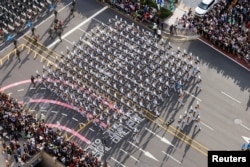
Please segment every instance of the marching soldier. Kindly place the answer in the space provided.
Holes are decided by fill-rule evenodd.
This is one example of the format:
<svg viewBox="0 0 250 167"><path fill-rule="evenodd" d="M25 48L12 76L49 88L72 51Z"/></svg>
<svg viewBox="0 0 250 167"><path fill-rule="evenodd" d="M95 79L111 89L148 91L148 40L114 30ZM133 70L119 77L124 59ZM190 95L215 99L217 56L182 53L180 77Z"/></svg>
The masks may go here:
<svg viewBox="0 0 250 167"><path fill-rule="evenodd" d="M200 131L201 129L200 124L201 120L199 115L195 121L195 127L198 127Z"/></svg>
<svg viewBox="0 0 250 167"><path fill-rule="evenodd" d="M177 129L183 129L182 126L182 115L180 115L179 119L177 123L179 123L177 125Z"/></svg>

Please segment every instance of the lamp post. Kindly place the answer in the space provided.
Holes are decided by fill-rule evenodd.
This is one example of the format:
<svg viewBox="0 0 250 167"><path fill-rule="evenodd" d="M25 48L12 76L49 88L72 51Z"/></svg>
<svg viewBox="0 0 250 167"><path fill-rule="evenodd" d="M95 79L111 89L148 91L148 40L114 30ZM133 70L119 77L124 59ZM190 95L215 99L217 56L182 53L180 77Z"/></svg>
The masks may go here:
<svg viewBox="0 0 250 167"><path fill-rule="evenodd" d="M106 140L104 136L102 136L102 142L104 154L103 155L103 160L104 158L103 162L104 160L104 165L102 166L107 167L109 166L107 166L106 155L106 148L105 150L106 144Z"/></svg>

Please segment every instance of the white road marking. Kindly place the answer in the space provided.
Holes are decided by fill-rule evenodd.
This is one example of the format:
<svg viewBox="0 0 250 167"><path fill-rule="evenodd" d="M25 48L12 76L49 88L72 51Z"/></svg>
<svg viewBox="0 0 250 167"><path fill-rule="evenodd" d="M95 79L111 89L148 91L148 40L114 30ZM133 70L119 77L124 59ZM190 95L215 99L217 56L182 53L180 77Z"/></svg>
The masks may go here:
<svg viewBox="0 0 250 167"><path fill-rule="evenodd" d="M115 159L116 158L111 157L111 159L123 167L127 167L126 166L122 164L122 163Z"/></svg>
<svg viewBox="0 0 250 167"><path fill-rule="evenodd" d="M77 29L79 28L95 17L101 13L109 7L107 6L104 7L100 10L95 13L87 19L82 22L73 28L62 36L62 39L66 38L68 36L72 33ZM50 48L52 47L59 42L59 39L56 40L47 47Z"/></svg>
<svg viewBox="0 0 250 167"><path fill-rule="evenodd" d="M128 143L130 144L144 153L144 155L150 158L155 160L156 161L160 161L158 159L149 152L144 150L141 148L135 145L134 143L130 142Z"/></svg>
<svg viewBox="0 0 250 167"><path fill-rule="evenodd" d="M233 61L248 71L250 71L250 69L247 68L236 61L230 57L228 56L224 53L212 45L206 42L199 38L197 39L199 40L212 48L218 52L222 54L227 58Z"/></svg>
<svg viewBox="0 0 250 167"><path fill-rule="evenodd" d="M172 159L179 164L181 164L181 162L172 156L167 153L163 151L162 152L162 153L168 156L168 157Z"/></svg>
<svg viewBox="0 0 250 167"><path fill-rule="evenodd" d="M47 110L39 110L42 112L47 112Z"/></svg>
<svg viewBox="0 0 250 167"><path fill-rule="evenodd" d="M83 32L88 34L86 31L80 28L77 29Z"/></svg>
<svg viewBox="0 0 250 167"><path fill-rule="evenodd" d="M53 113L57 114L59 112L57 111L50 111Z"/></svg>
<svg viewBox="0 0 250 167"><path fill-rule="evenodd" d="M162 137L158 135L154 132L147 128L145 128L147 131L154 135L158 138L163 142L174 147L175 147L169 140L164 137Z"/></svg>
<svg viewBox="0 0 250 167"><path fill-rule="evenodd" d="M16 91L19 91L17 92L24 91L24 89L20 89Z"/></svg>
<svg viewBox="0 0 250 167"><path fill-rule="evenodd" d="M91 128L88 129L91 130L93 132L95 131Z"/></svg>
<svg viewBox="0 0 250 167"><path fill-rule="evenodd" d="M222 91L221 92L221 93L235 101L240 104L242 103L238 100L229 95Z"/></svg>
<svg viewBox="0 0 250 167"><path fill-rule="evenodd" d="M35 87L30 87L31 90L36 89Z"/></svg>
<svg viewBox="0 0 250 167"><path fill-rule="evenodd" d="M203 122L200 123L209 129L213 131L214 131L214 129L208 125Z"/></svg>
<svg viewBox="0 0 250 167"><path fill-rule="evenodd" d="M201 102L202 100L192 94L187 91L183 91L186 93L196 99Z"/></svg>
<svg viewBox="0 0 250 167"><path fill-rule="evenodd" d="M72 118L73 120L77 121L79 120L73 117Z"/></svg>
<svg viewBox="0 0 250 167"><path fill-rule="evenodd" d="M243 124L241 122L239 125L248 130L249 132L250 130L250 128L249 128Z"/></svg>
<svg viewBox="0 0 250 167"><path fill-rule="evenodd" d="M242 136L243 139L248 143L250 143L250 138L248 137Z"/></svg>
<svg viewBox="0 0 250 167"><path fill-rule="evenodd" d="M95 18L92 19L102 24L106 25L108 25Z"/></svg>
<svg viewBox="0 0 250 167"><path fill-rule="evenodd" d="M41 88L39 89L47 89L43 87Z"/></svg>
<svg viewBox="0 0 250 167"><path fill-rule="evenodd" d="M30 110L31 112L35 112L37 110Z"/></svg>
<svg viewBox="0 0 250 167"><path fill-rule="evenodd" d="M64 38L65 41L72 45L73 45L73 42L69 41L68 39Z"/></svg>
<svg viewBox="0 0 250 167"><path fill-rule="evenodd" d="M139 160L133 156L131 155L129 155L129 153L122 149L119 149L126 154L127 154L133 159L137 162L139 162Z"/></svg>
<svg viewBox="0 0 250 167"><path fill-rule="evenodd" d="M64 116L69 116L67 114L63 113L61 114Z"/></svg>

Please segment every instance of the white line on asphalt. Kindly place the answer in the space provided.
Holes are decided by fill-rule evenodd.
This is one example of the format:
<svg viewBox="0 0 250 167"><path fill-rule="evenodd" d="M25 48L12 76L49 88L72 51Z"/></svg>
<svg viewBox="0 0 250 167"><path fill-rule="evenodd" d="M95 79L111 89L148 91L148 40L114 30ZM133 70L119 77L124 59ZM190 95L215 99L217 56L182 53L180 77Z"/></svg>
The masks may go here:
<svg viewBox="0 0 250 167"><path fill-rule="evenodd" d="M109 7L107 6L103 7L102 9L95 13L87 19L82 22L73 28L62 36L62 39L66 38L66 37L72 33L77 29L82 26L95 17L101 13ZM52 47L59 42L59 39L57 39L57 40L53 42L53 43L48 46L48 48L51 48Z"/></svg>
<svg viewBox="0 0 250 167"><path fill-rule="evenodd" d="M47 112L47 110L39 110L42 112Z"/></svg>
<svg viewBox="0 0 250 167"><path fill-rule="evenodd" d="M177 162L177 163L181 164L181 162L172 156L167 153L163 151L161 152L166 155L170 158Z"/></svg>
<svg viewBox="0 0 250 167"><path fill-rule="evenodd" d="M86 31L80 28L77 29L83 32L83 33L87 33L88 34Z"/></svg>
<svg viewBox="0 0 250 167"><path fill-rule="evenodd" d="M20 90L16 90L18 91L21 92L19 91L24 91L24 89L18 89Z"/></svg>
<svg viewBox="0 0 250 167"><path fill-rule="evenodd" d="M62 114L63 116L67 116L67 114L63 113Z"/></svg>
<svg viewBox="0 0 250 167"><path fill-rule="evenodd" d="M127 167L126 166L122 164L122 163L115 159L116 158L111 157L111 159L123 167Z"/></svg>
<svg viewBox="0 0 250 167"><path fill-rule="evenodd" d="M53 113L57 114L59 112L55 111L50 111Z"/></svg>
<svg viewBox="0 0 250 167"><path fill-rule="evenodd" d="M240 104L242 103L238 100L229 95L222 91L221 92L221 93L235 101Z"/></svg>
<svg viewBox="0 0 250 167"><path fill-rule="evenodd" d="M95 131L91 128L88 129L91 130L93 132Z"/></svg>
<svg viewBox="0 0 250 167"><path fill-rule="evenodd" d="M196 99L201 102L202 100L192 94L187 91L183 91Z"/></svg>
<svg viewBox="0 0 250 167"><path fill-rule="evenodd" d="M137 162L139 162L139 160L133 156L132 155L128 155ZM122 149L119 149L126 154L130 154L129 153Z"/></svg>
<svg viewBox="0 0 250 167"><path fill-rule="evenodd" d="M201 122L201 124L213 131L214 131L214 129L208 125L203 122Z"/></svg>
<svg viewBox="0 0 250 167"><path fill-rule="evenodd" d="M73 117L72 118L73 120L77 121L79 120Z"/></svg>
<svg viewBox="0 0 250 167"><path fill-rule="evenodd" d="M248 71L250 71L250 69L247 68L236 61L230 57L228 56L224 53L218 49L216 48L212 45L206 42L199 38L197 39L199 40L212 48L218 52L222 54L227 58L233 61Z"/></svg>
<svg viewBox="0 0 250 167"><path fill-rule="evenodd" d="M149 152L144 150L133 143L129 141L129 145L130 144L144 153L144 155L150 158L156 160L154 161L159 161L154 155Z"/></svg>
<svg viewBox="0 0 250 167"><path fill-rule="evenodd" d="M34 87L30 87L31 91L33 89L37 89Z"/></svg>
<svg viewBox="0 0 250 167"><path fill-rule="evenodd" d="M31 112L35 112L37 110L30 110Z"/></svg>
<svg viewBox="0 0 250 167"><path fill-rule="evenodd" d="M241 122L240 125L241 126L246 129L250 131L250 128L249 128L243 124Z"/></svg>
<svg viewBox="0 0 250 167"><path fill-rule="evenodd" d="M170 142L172 141L170 141L164 137L162 137L158 135L154 132L151 130L147 128L145 128L146 130L158 138L163 142L174 147L176 147Z"/></svg>
<svg viewBox="0 0 250 167"><path fill-rule="evenodd" d="M65 41L72 45L73 45L73 42L69 41L68 39L64 38Z"/></svg>
<svg viewBox="0 0 250 167"><path fill-rule="evenodd" d="M39 89L47 89L43 87L41 88Z"/></svg>

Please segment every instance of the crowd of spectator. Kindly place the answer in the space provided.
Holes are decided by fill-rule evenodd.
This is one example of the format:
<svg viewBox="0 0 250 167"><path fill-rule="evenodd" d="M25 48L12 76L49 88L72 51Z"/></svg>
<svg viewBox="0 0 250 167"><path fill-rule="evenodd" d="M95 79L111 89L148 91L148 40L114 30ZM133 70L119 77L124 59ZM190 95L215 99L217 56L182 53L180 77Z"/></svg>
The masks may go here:
<svg viewBox="0 0 250 167"><path fill-rule="evenodd" d="M160 25L161 27L159 17L155 14L157 14L157 9L153 7L150 7L148 4L140 2L141 1L131 0L109 0L106 2L115 7L119 10L124 12L132 16L132 18L138 21L149 23L156 22L159 28Z"/></svg>
<svg viewBox="0 0 250 167"><path fill-rule="evenodd" d="M43 120L38 119L26 109L15 100L9 97L7 94L0 92L0 116L1 130L0 134L3 141L2 144L3 149L2 151L6 158L6 165L9 166L14 159L16 163L23 163L27 162L30 158L40 151L43 150L50 154L50 155L58 158L56 159L66 166L73 167L97 167L101 165L97 158L94 157L90 152L86 152L75 144L74 142L68 141L62 136L59 130L55 130L46 126Z"/></svg>
<svg viewBox="0 0 250 167"><path fill-rule="evenodd" d="M215 4L213 8L203 17L199 18L194 18L193 23L197 28L199 34L200 34L209 40L214 44L226 51L245 60L250 64L250 5L249 0L225 0L223 1L219 1L219 3Z"/></svg>

